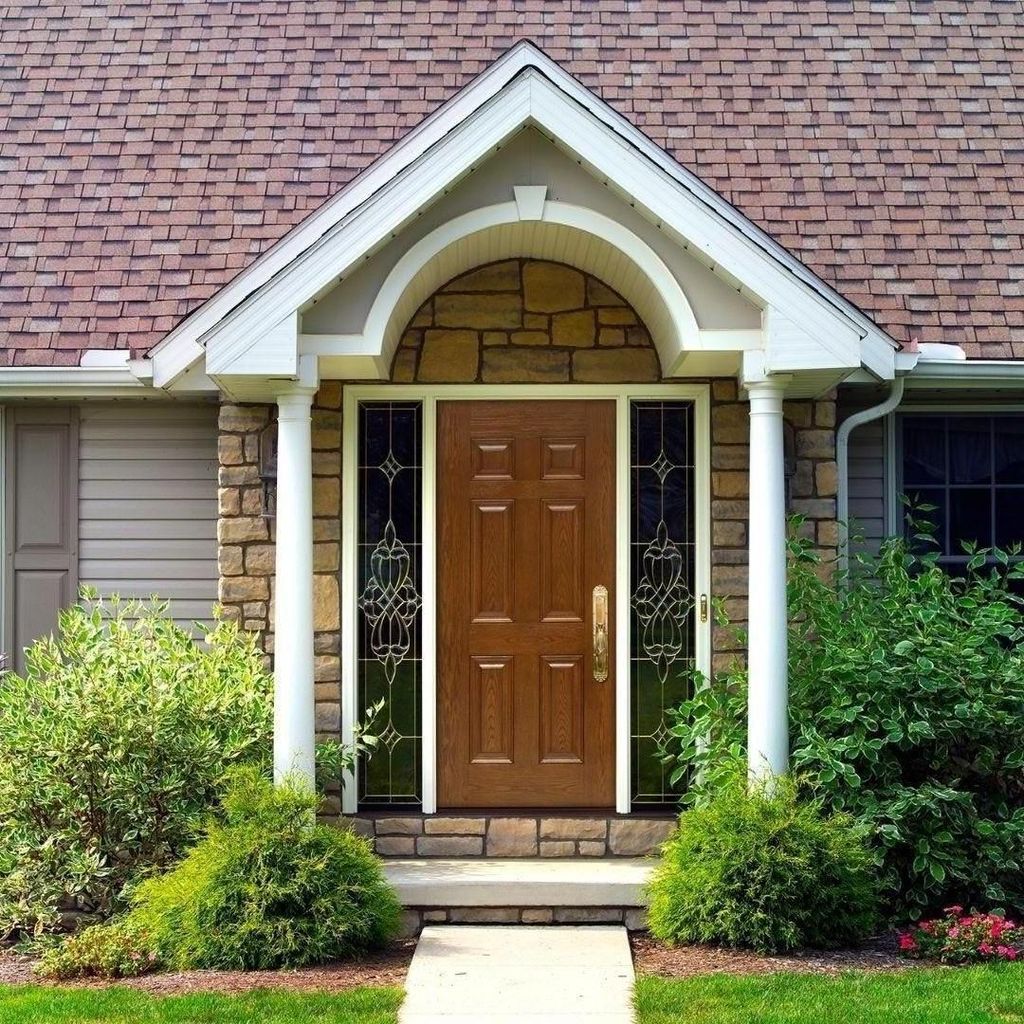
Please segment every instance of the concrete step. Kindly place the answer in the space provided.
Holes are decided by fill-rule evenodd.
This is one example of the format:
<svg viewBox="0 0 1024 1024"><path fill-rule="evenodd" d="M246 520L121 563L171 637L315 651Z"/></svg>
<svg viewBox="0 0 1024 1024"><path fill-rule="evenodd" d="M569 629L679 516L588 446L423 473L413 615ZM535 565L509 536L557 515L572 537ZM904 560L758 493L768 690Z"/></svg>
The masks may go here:
<svg viewBox="0 0 1024 1024"><path fill-rule="evenodd" d="M613 923L636 929L644 927L644 889L656 862L648 858L580 859L512 858L417 858L387 860L382 866L406 910L406 933L415 935L425 924L478 924Z"/></svg>

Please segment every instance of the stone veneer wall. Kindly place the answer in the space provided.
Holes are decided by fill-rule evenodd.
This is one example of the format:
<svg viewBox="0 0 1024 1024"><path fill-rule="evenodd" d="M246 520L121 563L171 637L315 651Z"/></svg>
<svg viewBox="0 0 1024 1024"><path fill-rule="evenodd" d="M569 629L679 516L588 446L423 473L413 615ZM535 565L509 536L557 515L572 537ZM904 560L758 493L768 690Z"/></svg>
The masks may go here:
<svg viewBox="0 0 1024 1024"><path fill-rule="evenodd" d="M480 267L449 282L423 304L404 333L391 372L396 382L573 383L653 382L660 379L659 361L647 330L623 298L594 277L563 264L532 260L508 260Z"/></svg>
<svg viewBox="0 0 1024 1024"><path fill-rule="evenodd" d="M272 660L275 539L275 519L263 516L263 489L258 466L260 435L275 413L273 406L221 404L219 419L219 521L218 525L219 599L226 616L259 635L262 648ZM314 544L314 597L316 724L319 739L340 737L340 596L339 592L341 461L341 384L334 381L322 383L313 403L312 416Z"/></svg>
<svg viewBox="0 0 1024 1024"><path fill-rule="evenodd" d="M572 383L656 382L661 378L657 356L647 330L622 297L591 276L561 264L531 260L507 260L476 269L446 285L423 304L404 333L393 364L392 379L397 382ZM220 599L227 615L258 634L269 658L273 651L274 520L262 517L258 456L259 435L274 413L272 407L223 404L220 413L219 565ZM749 409L733 379L710 380L712 406L712 593L723 600L732 625L713 631L714 667L721 670L743 652L735 631L746 622L747 530L749 511L748 441ZM338 570L340 559L341 383L324 381L313 403L313 439L315 568L316 722L320 737L337 737L340 727L340 609ZM806 516L804 531L828 559L836 550L835 397L785 403L790 456L789 508Z"/></svg>

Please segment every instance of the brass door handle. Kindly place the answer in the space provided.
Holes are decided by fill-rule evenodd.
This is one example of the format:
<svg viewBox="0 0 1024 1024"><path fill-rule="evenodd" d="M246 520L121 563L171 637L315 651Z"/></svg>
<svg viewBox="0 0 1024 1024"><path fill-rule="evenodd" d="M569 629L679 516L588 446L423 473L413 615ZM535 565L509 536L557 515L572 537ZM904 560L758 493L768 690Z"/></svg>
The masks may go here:
<svg viewBox="0 0 1024 1024"><path fill-rule="evenodd" d="M608 589L602 585L594 586L593 593L592 620L593 624L593 677L596 682L603 682L608 679L609 665L608 608Z"/></svg>

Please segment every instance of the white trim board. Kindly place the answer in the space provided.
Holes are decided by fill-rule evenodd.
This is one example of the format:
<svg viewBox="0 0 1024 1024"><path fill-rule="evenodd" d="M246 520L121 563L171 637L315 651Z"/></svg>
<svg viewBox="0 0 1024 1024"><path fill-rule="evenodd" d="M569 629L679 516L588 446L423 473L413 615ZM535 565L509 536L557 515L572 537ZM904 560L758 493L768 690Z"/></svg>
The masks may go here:
<svg viewBox="0 0 1024 1024"><path fill-rule="evenodd" d="M357 405L360 401L422 400L424 433L422 509L423 539L423 662L421 692L423 715L423 812L431 814L437 811L436 740L436 405L439 400L553 400L606 398L616 401L616 763L616 811L630 812L630 763L629 522L629 400L634 399L686 400L694 402L695 446L695 594L711 596L710 469L711 465L710 400L708 384L664 384L648 385L498 385L349 385L344 387L343 414L342 555L342 742L350 742L361 710L357 705L357 617L358 437ZM709 676L711 667L711 622L700 622L699 606L695 611L695 659L698 670ZM358 807L356 778L347 776L343 790L342 812L354 813Z"/></svg>
<svg viewBox="0 0 1024 1024"><path fill-rule="evenodd" d="M779 358L782 369L825 368L849 371L864 365L880 378L892 378L896 343L728 204L532 46L516 47L365 172L196 312L153 350L154 384L166 387L200 357L204 344L210 364L222 374L293 375L298 332L289 318L383 243L524 125L533 125L551 137L600 180L627 198L649 219L704 262L745 287L770 311L767 370Z"/></svg>

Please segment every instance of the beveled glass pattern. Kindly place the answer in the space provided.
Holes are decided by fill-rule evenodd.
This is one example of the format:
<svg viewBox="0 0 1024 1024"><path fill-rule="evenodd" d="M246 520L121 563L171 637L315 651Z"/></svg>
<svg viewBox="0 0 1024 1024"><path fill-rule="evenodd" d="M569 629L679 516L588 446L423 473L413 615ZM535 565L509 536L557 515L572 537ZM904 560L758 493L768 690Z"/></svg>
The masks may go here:
<svg viewBox="0 0 1024 1024"><path fill-rule="evenodd" d="M668 737L668 711L688 696L694 659L695 626L693 585L695 564L693 405L683 401L634 401L630 403L630 471L631 475L630 576L631 798L634 804L673 804L677 799L682 785L671 786L669 772L657 755Z"/></svg>
<svg viewBox="0 0 1024 1024"><path fill-rule="evenodd" d="M358 413L358 574L357 589L358 695L360 711L383 699L384 706L371 731L380 739L371 757L362 759L358 770L360 805L417 804L422 799L421 778L422 711L420 704L422 663L422 526L421 522L422 464L422 410L420 402L361 402Z"/></svg>

